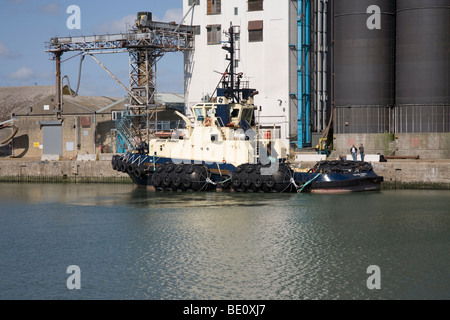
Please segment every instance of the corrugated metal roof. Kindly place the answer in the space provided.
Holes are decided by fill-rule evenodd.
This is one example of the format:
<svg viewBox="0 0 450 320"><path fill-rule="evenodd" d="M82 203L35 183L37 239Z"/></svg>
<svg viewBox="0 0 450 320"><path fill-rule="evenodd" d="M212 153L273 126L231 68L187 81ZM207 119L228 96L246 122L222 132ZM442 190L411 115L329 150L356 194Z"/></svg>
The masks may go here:
<svg viewBox="0 0 450 320"><path fill-rule="evenodd" d="M156 93L156 98L155 100L160 103L180 103L184 104L185 102L184 96L183 94L169 93Z"/></svg>

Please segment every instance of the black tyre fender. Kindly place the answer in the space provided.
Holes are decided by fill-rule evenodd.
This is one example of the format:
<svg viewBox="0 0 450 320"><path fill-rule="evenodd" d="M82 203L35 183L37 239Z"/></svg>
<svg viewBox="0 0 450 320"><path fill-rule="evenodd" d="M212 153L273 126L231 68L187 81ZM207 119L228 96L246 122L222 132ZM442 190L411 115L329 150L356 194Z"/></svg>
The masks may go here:
<svg viewBox="0 0 450 320"><path fill-rule="evenodd" d="M185 172L189 174L193 172L194 172L195 168L195 166L191 164L192 165L188 165L185 171Z"/></svg>
<svg viewBox="0 0 450 320"><path fill-rule="evenodd" d="M132 172L133 174L134 169L134 165L130 164L128 164L126 168L126 171L131 174Z"/></svg>
<svg viewBox="0 0 450 320"><path fill-rule="evenodd" d="M233 187L238 188L241 184L241 178L240 180L239 176L234 177L232 179L232 183Z"/></svg>
<svg viewBox="0 0 450 320"><path fill-rule="evenodd" d="M173 179L173 181L172 182L174 186L179 187L181 184L181 177L178 175L176 175Z"/></svg>
<svg viewBox="0 0 450 320"><path fill-rule="evenodd" d="M251 185L251 181L252 182L250 178L245 178L244 180L243 178L242 185L245 187L249 187Z"/></svg>
<svg viewBox="0 0 450 320"><path fill-rule="evenodd" d="M253 165L248 165L245 170L247 173L251 173L254 169Z"/></svg>
<svg viewBox="0 0 450 320"><path fill-rule="evenodd" d="M166 176L163 180L162 182L163 186L167 187L170 186L171 182L171 180L169 176Z"/></svg>
<svg viewBox="0 0 450 320"><path fill-rule="evenodd" d="M165 168L166 172L170 172L174 170L175 166L174 164L167 164Z"/></svg>
<svg viewBox="0 0 450 320"><path fill-rule="evenodd" d="M155 188L159 187L161 184L161 179L157 174L153 174L152 179L152 183Z"/></svg>
<svg viewBox="0 0 450 320"><path fill-rule="evenodd" d="M118 159L114 158L113 158L112 162L112 166L113 170L117 170L116 171L120 170L120 165L118 161Z"/></svg>
<svg viewBox="0 0 450 320"><path fill-rule="evenodd" d="M137 166L134 169L133 173L138 177L142 177L143 176L143 172L142 168L141 168Z"/></svg>
<svg viewBox="0 0 450 320"><path fill-rule="evenodd" d="M257 177L254 181L254 185L258 188L260 188L262 186L262 182L261 178Z"/></svg>
<svg viewBox="0 0 450 320"><path fill-rule="evenodd" d="M187 189L189 189L191 187L192 183L190 179L189 178L185 178L183 179L182 180L182 186Z"/></svg>
<svg viewBox="0 0 450 320"><path fill-rule="evenodd" d="M266 182L266 184L269 188L273 188L275 184L275 180L271 177L269 177Z"/></svg>

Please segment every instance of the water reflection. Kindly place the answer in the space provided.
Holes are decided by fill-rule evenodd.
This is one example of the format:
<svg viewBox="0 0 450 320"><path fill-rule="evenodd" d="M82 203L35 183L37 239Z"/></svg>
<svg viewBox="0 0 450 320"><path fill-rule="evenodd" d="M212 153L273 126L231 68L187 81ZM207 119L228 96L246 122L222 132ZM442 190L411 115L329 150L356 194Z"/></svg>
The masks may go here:
<svg viewBox="0 0 450 320"><path fill-rule="evenodd" d="M257 194L226 192L191 193L150 191L125 184L0 184L2 208L0 231L0 262L3 274L0 278L1 298L74 298L68 291L60 289L58 274L72 263L81 264L84 276L83 288L75 298L104 299L380 299L449 298L448 281L450 238L449 193L440 191L394 191L341 195L283 194ZM366 288L367 267L373 264L380 266L382 274L382 290L372 291ZM41 280L37 289L35 277Z"/></svg>

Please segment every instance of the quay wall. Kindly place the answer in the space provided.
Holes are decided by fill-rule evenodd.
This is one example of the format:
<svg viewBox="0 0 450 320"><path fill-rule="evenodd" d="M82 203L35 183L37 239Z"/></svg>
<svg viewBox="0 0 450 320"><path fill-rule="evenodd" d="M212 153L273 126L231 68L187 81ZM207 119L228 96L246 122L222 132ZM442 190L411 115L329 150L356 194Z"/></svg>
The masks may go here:
<svg viewBox="0 0 450 320"><path fill-rule="evenodd" d="M112 168L110 160L88 161L50 161L15 159L0 159L0 182L65 182L88 183L133 183L127 174L115 171ZM382 189L439 189L450 190L450 160L389 160L386 162L372 162L375 173L384 177L384 181L382 185ZM314 166L315 162L297 162L292 166L302 168L310 168Z"/></svg>
<svg viewBox="0 0 450 320"><path fill-rule="evenodd" d="M439 189L450 190L450 160L393 160L395 161L388 160L388 162L378 162L372 163L375 173L384 177L383 188L386 189Z"/></svg>
<svg viewBox="0 0 450 320"><path fill-rule="evenodd" d="M124 173L112 170L111 161L106 160L102 161L49 161L13 159L7 160L2 159L0 162L0 182L77 182L120 183L133 183L128 175Z"/></svg>

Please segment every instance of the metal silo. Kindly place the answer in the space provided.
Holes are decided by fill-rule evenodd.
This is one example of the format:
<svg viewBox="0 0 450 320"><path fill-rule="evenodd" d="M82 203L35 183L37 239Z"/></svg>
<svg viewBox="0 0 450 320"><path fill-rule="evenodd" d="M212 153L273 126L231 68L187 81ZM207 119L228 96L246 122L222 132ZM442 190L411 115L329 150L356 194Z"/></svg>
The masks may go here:
<svg viewBox="0 0 450 320"><path fill-rule="evenodd" d="M445 132L449 132L450 112L450 0L397 0L396 73L396 92L395 125L396 133Z"/></svg>
<svg viewBox="0 0 450 320"><path fill-rule="evenodd" d="M395 98L395 0L334 0L334 102L335 106L334 133L339 134L366 133L366 134L390 132L390 107L394 106Z"/></svg>

